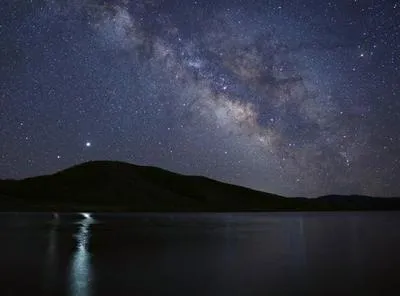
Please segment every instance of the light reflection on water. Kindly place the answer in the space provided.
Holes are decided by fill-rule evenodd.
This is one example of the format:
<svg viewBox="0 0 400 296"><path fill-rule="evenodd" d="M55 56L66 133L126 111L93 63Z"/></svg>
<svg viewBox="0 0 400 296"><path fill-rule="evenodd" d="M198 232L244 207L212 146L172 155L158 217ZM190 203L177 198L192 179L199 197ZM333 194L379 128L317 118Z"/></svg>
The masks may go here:
<svg viewBox="0 0 400 296"><path fill-rule="evenodd" d="M90 227L94 222L94 220L89 213L82 213L83 220L79 221L80 226L77 234L76 235L76 240L77 242L76 249L72 257L70 273L70 295L79 296L91 296L91 288L90 283L93 279L93 275L91 265L91 256L88 250L90 235Z"/></svg>
<svg viewBox="0 0 400 296"><path fill-rule="evenodd" d="M53 221L49 222L49 213L39 214L0 214L0 295L69 295L96 296L115 295L117 290L123 290L128 295L262 295L298 296L309 295L399 295L398 275L400 271L400 231L400 214L396 213L320 213L210 214L96 214L96 222L90 214L82 213L77 218L76 213L53 215Z"/></svg>
<svg viewBox="0 0 400 296"><path fill-rule="evenodd" d="M45 284L45 289L49 291L53 290L54 285L57 278L58 262L58 246L57 248L58 232L59 221L58 218L52 221L51 230L50 228L48 239L48 244L46 252L45 273L44 279L45 281L44 286Z"/></svg>

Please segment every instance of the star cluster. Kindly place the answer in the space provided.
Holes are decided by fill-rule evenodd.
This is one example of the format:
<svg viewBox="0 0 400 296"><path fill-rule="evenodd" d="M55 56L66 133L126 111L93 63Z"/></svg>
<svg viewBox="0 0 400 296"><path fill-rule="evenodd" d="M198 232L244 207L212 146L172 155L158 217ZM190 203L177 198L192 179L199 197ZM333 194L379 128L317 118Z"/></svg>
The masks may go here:
<svg viewBox="0 0 400 296"><path fill-rule="evenodd" d="M197 174L257 189L289 196L315 196L325 194L363 194L383 196L400 196L400 156L400 1L320 1L312 0L290 1L123 1L82 1L32 0L27 2L7 1L0 6L0 178L20 178L52 172L80 162L96 159L114 159L145 165L152 165L187 174Z"/></svg>

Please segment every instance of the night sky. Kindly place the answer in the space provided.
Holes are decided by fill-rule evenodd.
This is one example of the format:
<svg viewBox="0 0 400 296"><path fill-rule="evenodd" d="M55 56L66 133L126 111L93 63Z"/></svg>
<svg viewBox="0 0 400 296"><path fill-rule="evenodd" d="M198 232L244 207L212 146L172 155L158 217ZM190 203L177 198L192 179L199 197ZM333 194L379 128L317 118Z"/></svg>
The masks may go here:
<svg viewBox="0 0 400 296"><path fill-rule="evenodd" d="M400 196L400 1L386 0L348 0L326 1L317 0L253 1L172 1L2 0L0 6L0 178L21 178L51 173L88 160L120 160L142 165L153 165L180 173L202 175L224 181L287 196L315 196L325 194L365 194L379 196Z"/></svg>

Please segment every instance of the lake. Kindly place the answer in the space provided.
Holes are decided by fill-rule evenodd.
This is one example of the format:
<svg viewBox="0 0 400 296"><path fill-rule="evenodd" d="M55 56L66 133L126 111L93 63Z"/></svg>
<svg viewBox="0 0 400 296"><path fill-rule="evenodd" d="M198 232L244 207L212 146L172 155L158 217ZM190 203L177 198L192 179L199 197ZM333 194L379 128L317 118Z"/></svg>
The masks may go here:
<svg viewBox="0 0 400 296"><path fill-rule="evenodd" d="M101 214L65 213L55 217L50 213L0 213L0 295L248 295L400 295L400 212L355 212L329 213L300 213L146 214Z"/></svg>

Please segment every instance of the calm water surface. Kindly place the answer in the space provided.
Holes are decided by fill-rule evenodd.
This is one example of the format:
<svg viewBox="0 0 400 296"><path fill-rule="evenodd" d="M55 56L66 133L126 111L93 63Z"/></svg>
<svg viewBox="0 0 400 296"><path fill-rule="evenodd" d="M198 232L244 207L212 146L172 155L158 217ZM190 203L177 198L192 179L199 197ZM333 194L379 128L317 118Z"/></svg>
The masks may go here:
<svg viewBox="0 0 400 296"><path fill-rule="evenodd" d="M400 295L400 212L378 213L281 213L235 214L62 214L55 220L51 213L0 213L0 295L76 295L80 296L99 295Z"/></svg>

